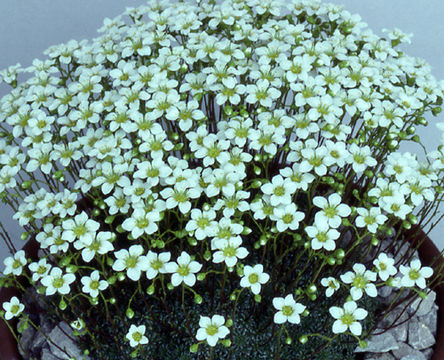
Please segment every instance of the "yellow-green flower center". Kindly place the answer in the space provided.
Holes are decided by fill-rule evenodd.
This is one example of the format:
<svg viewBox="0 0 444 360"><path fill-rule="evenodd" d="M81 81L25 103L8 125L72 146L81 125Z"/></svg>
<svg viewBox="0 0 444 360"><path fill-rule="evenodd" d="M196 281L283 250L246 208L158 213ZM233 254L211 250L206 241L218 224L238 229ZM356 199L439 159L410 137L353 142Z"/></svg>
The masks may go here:
<svg viewBox="0 0 444 360"><path fill-rule="evenodd" d="M251 284L254 284L258 282L259 278L259 276L255 273L253 273L249 275L248 279Z"/></svg>
<svg viewBox="0 0 444 360"><path fill-rule="evenodd" d="M211 336L215 335L218 331L218 326L214 325L209 325L206 329L207 334Z"/></svg>

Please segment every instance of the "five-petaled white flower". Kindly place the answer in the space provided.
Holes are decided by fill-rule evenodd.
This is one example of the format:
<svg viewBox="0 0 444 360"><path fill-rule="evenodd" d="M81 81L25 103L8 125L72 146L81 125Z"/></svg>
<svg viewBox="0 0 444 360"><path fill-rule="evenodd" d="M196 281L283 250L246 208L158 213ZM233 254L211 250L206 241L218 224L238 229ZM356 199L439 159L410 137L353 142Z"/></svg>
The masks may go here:
<svg viewBox="0 0 444 360"><path fill-rule="evenodd" d="M367 318L368 312L362 308L358 308L356 302L352 301L347 301L342 308L334 306L329 309L331 315L334 319L338 319L333 323L332 331L336 334L343 333L349 329L353 335L360 336L362 333L362 325L358 321Z"/></svg>
<svg viewBox="0 0 444 360"><path fill-rule="evenodd" d="M213 254L213 263L220 263L224 261L228 267L234 267L239 259L244 259L249 253L247 249L243 247L241 247L242 243L242 239L239 237L233 237L229 239L219 239L214 242L214 247L217 251Z"/></svg>
<svg viewBox="0 0 444 360"><path fill-rule="evenodd" d="M56 292L60 294L65 295L70 292L70 287L69 285L75 281L75 275L71 273L63 274L62 268L54 267L47 276L41 279L42 285L46 287L46 296L52 295L56 293Z"/></svg>
<svg viewBox="0 0 444 360"><path fill-rule="evenodd" d="M112 266L113 270L117 271L121 271L126 270L126 273L129 278L134 281L139 281L142 271L146 271L148 268L148 261L146 256L141 254L145 253L144 252L144 248L140 245L132 245L128 250L122 249L114 253L116 259Z"/></svg>
<svg viewBox="0 0 444 360"><path fill-rule="evenodd" d="M325 287L326 287L326 289L325 293L327 297L331 297L334 293L335 291L339 289L340 285L339 281L333 277L329 276L331 277L323 278L321 280L321 285Z"/></svg>
<svg viewBox="0 0 444 360"><path fill-rule="evenodd" d="M245 275L241 279L240 286L246 288L250 288L254 295L260 294L261 286L262 285L269 281L270 276L266 273L263 272L263 264L257 264L253 267L246 265L243 270Z"/></svg>
<svg viewBox="0 0 444 360"><path fill-rule="evenodd" d="M10 300L9 302L3 302L3 308L5 312L4 316L6 320L9 320L20 315L24 309L25 306L22 304L16 296L13 296Z"/></svg>
<svg viewBox="0 0 444 360"><path fill-rule="evenodd" d="M341 218L349 216L351 212L351 210L349 206L345 204L341 204L341 198L339 194L333 193L328 197L328 201L325 197L319 196L313 198L313 204L322 209L322 210L316 213L316 221L325 222L332 228L338 228L341 224Z"/></svg>
<svg viewBox="0 0 444 360"><path fill-rule="evenodd" d="M335 240L339 238L340 234L336 229L329 228L328 224L318 219L317 219L313 226L308 226L304 229L308 236L312 239L311 246L313 250L318 250L322 248L328 251L333 251L336 247Z"/></svg>
<svg viewBox="0 0 444 360"><path fill-rule="evenodd" d="M376 258L373 262L377 270L377 272L381 280L385 281L390 277L396 275L397 271L396 267L394 265L395 260L393 258L389 257L384 253L380 253L377 259Z"/></svg>
<svg viewBox="0 0 444 360"><path fill-rule="evenodd" d="M414 259L410 262L410 266L400 265L400 269L399 269L403 276L401 279L401 285L405 287L410 287L417 286L423 290L426 286L426 279L433 275L433 269L426 266L422 267L419 259Z"/></svg>
<svg viewBox="0 0 444 360"><path fill-rule="evenodd" d="M357 263L353 265L353 272L349 271L342 275L340 277L343 282L347 284L351 284L352 286L350 290L350 293L354 301L361 299L364 291L368 296L373 297L377 297L377 291L376 286L372 282L376 281L376 273L366 269L366 267L362 264Z"/></svg>
<svg viewBox="0 0 444 360"><path fill-rule="evenodd" d="M202 269L202 265L196 261L192 261L190 255L184 251L182 251L181 255L177 258L177 262L170 262L164 265L168 273L172 273L171 282L173 286L177 286L183 283L191 287L196 283L196 274Z"/></svg>
<svg viewBox="0 0 444 360"><path fill-rule="evenodd" d="M294 324L300 324L300 314L302 314L307 307L295 301L292 294L288 294L285 298L279 297L273 298L273 306L279 311L274 314L274 322L277 324L281 324L287 322Z"/></svg>
<svg viewBox="0 0 444 360"><path fill-rule="evenodd" d="M229 330L227 326L225 326L225 318L220 315L213 315L212 318L204 316L200 316L199 325L200 327L197 332L196 337L197 341L206 341L212 348L216 345L219 340L225 338L229 334Z"/></svg>
<svg viewBox="0 0 444 360"><path fill-rule="evenodd" d="M82 291L87 294L94 298L98 296L99 292L104 290L108 287L109 283L105 280L100 280L100 275L98 270L94 270L90 275L91 276L83 276L81 279L82 285L83 283Z"/></svg>
<svg viewBox="0 0 444 360"><path fill-rule="evenodd" d="M17 276L21 275L23 268L27 263L26 257L25 256L25 252L22 250L18 250L13 256L7 257L4 261L5 268L3 272L4 275L8 275L11 274L15 276Z"/></svg>
<svg viewBox="0 0 444 360"><path fill-rule="evenodd" d="M130 341L130 346L132 347L136 347L139 345L147 344L148 343L148 339L145 335L146 327L145 325L135 326L137 325L132 324L128 332L125 337L126 337L126 339Z"/></svg>
<svg viewBox="0 0 444 360"><path fill-rule="evenodd" d="M170 260L171 256L170 252L163 252L159 254L155 253L150 250L146 256L149 265L147 270L146 275L148 279L153 279L160 273L167 273L166 266L165 266Z"/></svg>

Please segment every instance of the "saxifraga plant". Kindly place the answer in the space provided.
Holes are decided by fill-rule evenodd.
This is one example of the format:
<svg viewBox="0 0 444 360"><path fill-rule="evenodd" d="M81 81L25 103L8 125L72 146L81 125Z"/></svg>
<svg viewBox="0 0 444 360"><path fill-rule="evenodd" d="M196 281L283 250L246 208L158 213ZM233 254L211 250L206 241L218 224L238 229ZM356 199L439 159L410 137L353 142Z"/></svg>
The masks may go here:
<svg viewBox="0 0 444 360"><path fill-rule="evenodd" d="M442 280L415 257L412 245L396 263L393 257L406 245L405 229L433 227L441 200L444 160L442 145L420 160L417 155L398 151L401 142L421 143L414 126L425 125L424 113L439 114L444 90L431 74L427 64L394 48L410 37L397 30L381 38L366 29L360 18L335 5L313 1L232 0L223 2L156 2L126 11L127 18L106 19L100 36L92 41L72 42L47 49L48 60L32 62L27 80L17 83L20 66L9 67L1 77L15 88L1 100L0 183L1 199L15 211L15 217L24 228L23 240L35 235L43 256L28 260L23 251L16 252L4 227L2 235L14 254L6 260L2 286L24 286L17 280L23 275L34 285L56 319L68 321L86 355L93 359L353 359L356 345L364 347L380 313L388 313L403 300L422 296ZM24 323L38 326L16 297L3 304L2 318L23 317ZM382 309L376 297L381 286L396 287L401 295Z"/></svg>

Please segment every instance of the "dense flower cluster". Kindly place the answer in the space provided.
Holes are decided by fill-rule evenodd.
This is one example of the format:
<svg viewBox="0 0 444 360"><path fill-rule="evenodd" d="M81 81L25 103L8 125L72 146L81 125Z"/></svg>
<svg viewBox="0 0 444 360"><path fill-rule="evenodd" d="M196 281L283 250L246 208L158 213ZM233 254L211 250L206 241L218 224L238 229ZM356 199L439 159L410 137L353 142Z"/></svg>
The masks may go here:
<svg viewBox="0 0 444 360"><path fill-rule="evenodd" d="M155 329L130 320L147 309L131 308L141 298L168 312L168 325L179 329L190 341L192 352L198 351L198 344L208 343L212 353L218 342L228 347L236 346L233 336L236 325L236 306L243 301L269 304L278 340L285 335L290 345L294 329L310 319L311 308L328 298L335 302L324 315L330 325L324 334L304 334L329 341L345 332L360 338L367 313L362 299L376 297L381 284L422 291L433 272L416 259L397 265L389 250L383 251L379 242L397 229L391 247L405 242L402 230L430 218L442 197L444 157L443 146L421 160L414 154L396 151L402 141L419 141L414 125L425 125L424 112L439 113L444 87L435 80L426 64L393 48L410 38L397 29L384 40L366 29L360 18L334 5L314 1L228 0L219 5L212 2L155 2L126 12L132 22L126 24L121 17L105 21L101 36L93 41L72 42L48 48L46 61L35 60L26 71L30 78L16 86L18 67L7 70L0 76L16 88L1 100L0 196L15 212L14 218L25 228L24 239L33 233L44 255L38 260L27 260L22 251L5 260L4 276L17 277L29 271L31 280L50 301L59 302L62 315L79 324L89 324L87 316L74 313L87 298L94 305L103 304L104 318L113 323L118 315L127 329L120 339L142 353L151 347L150 334ZM126 315L110 314L122 288L131 289L125 304ZM179 325L167 308L178 299L188 321ZM15 298L3 305L6 320L24 311ZM193 318L187 297L208 311ZM325 287L325 298L316 287Z"/></svg>

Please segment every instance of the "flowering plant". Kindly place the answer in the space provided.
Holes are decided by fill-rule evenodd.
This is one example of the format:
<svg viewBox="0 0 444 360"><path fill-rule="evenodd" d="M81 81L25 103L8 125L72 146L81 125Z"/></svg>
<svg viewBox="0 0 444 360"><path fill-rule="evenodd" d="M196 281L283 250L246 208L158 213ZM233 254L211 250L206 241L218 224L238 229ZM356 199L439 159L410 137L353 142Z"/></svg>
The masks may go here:
<svg viewBox="0 0 444 360"><path fill-rule="evenodd" d="M11 67L2 77L15 88L1 100L0 181L1 200L15 210L14 218L24 227L23 240L34 236L41 250L40 259L28 259L23 250L6 259L2 286L22 286L17 278L24 276L31 282L56 316L72 325L86 356L96 359L191 359L350 358L357 342L364 347L380 307L376 298L383 285L418 296L439 280L429 267L422 266L411 246L398 262L394 256L408 240L403 229L426 226L435 216L443 195L444 150L441 146L421 160L415 154L398 152L401 142L421 143L414 126L426 125L425 112L440 113L444 87L433 78L426 63L393 49L410 37L397 30L382 39L366 29L360 18L334 5L314 1L228 0L219 5L214 2L158 2L125 11L130 21L106 19L98 39L50 47L46 61L35 60L30 68ZM5 321L20 315L30 324L34 323L16 297L3 304ZM17 84L17 73L30 72L29 80ZM398 304L394 298L386 312ZM5 230L3 238L12 246Z"/></svg>

